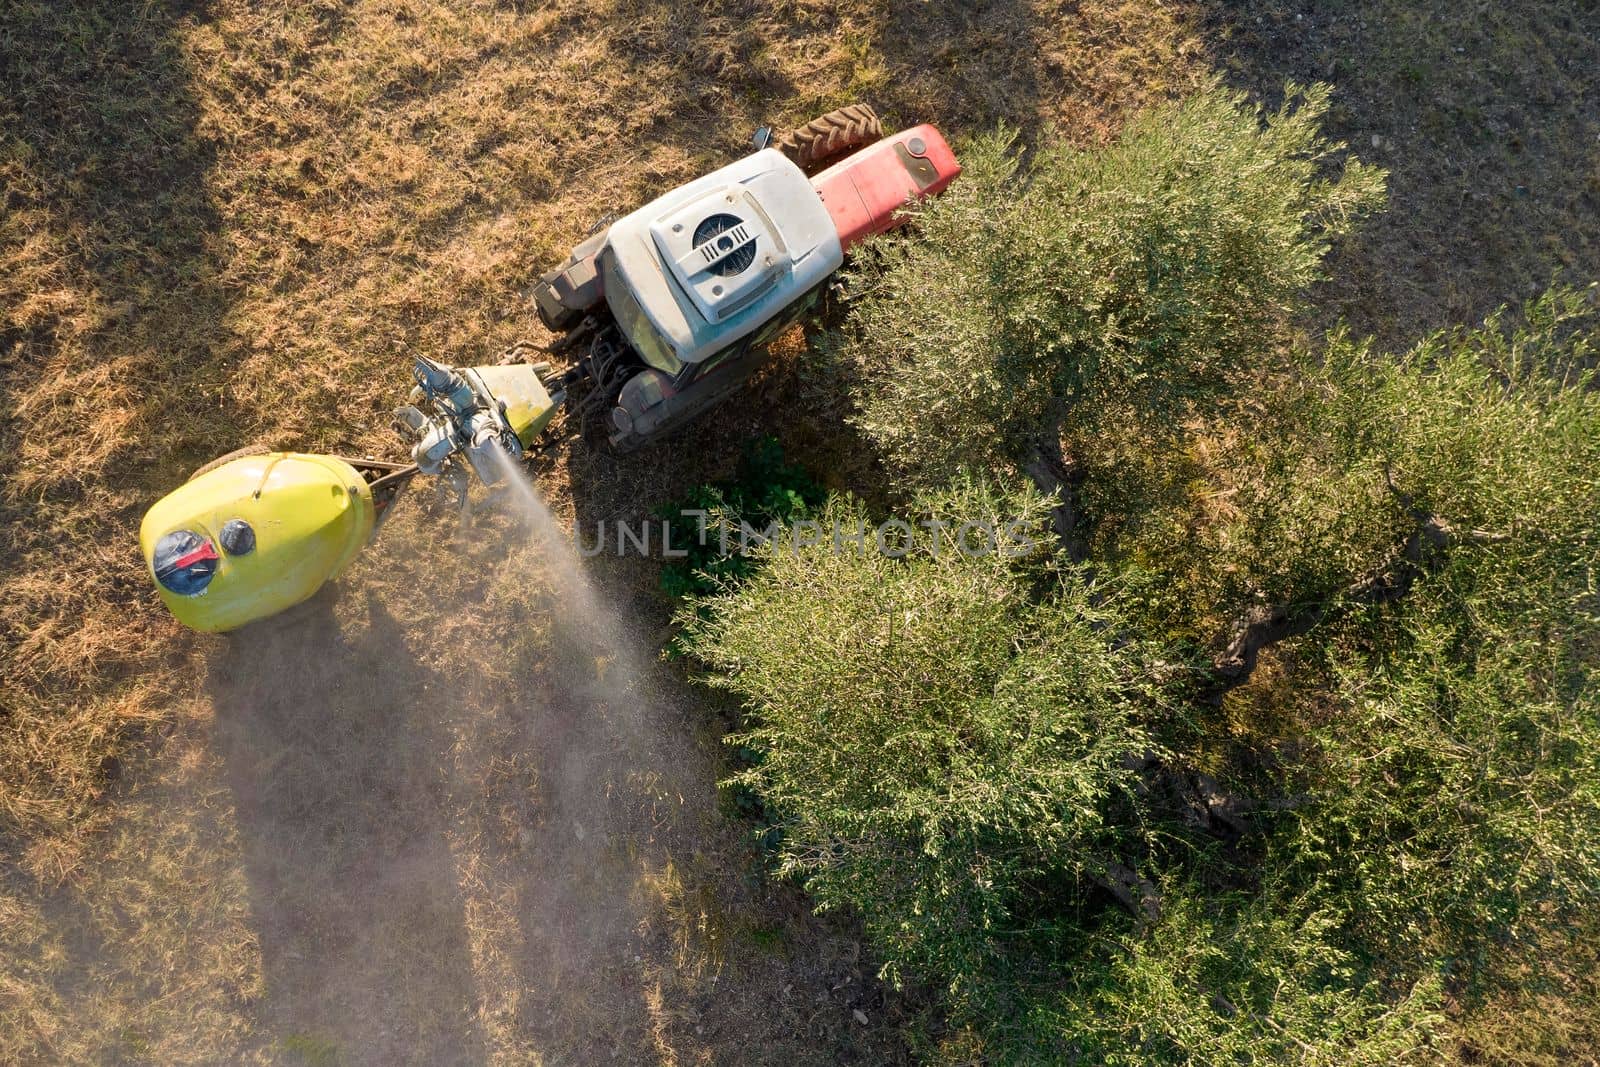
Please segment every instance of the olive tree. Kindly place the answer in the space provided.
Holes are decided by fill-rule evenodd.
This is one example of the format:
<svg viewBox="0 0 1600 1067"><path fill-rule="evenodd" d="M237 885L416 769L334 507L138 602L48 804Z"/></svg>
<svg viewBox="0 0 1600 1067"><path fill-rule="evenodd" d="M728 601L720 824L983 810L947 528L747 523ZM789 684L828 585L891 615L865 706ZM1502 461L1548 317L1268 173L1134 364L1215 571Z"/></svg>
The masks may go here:
<svg viewBox="0 0 1600 1067"><path fill-rule="evenodd" d="M1184 102L1158 107L1134 119L1115 143L1097 151L1046 136L1024 156L1011 133L999 132L962 147L963 174L947 193L920 211L916 241L883 241L859 259L850 324L831 352L855 385L857 422L904 483L931 486L957 471L1026 463L1038 447L1050 451L1064 420L1135 410L1140 420L1173 423L1274 352L1288 313L1319 272L1329 241L1382 203L1384 173L1350 158L1318 131L1328 105L1328 88L1291 89L1284 107L1265 115L1238 93L1214 87ZM1336 178L1323 174L1336 159L1341 164Z"/></svg>
<svg viewBox="0 0 1600 1067"><path fill-rule="evenodd" d="M1316 132L1327 95L1313 88L1269 115L1219 88L1135 121L1116 144L1095 152L1043 140L1022 156L1004 134L965 150L963 182L919 217L919 240L877 246L857 272L857 323L831 349L854 378L858 421L909 505L910 552L823 537L782 540L685 612L688 645L747 709L739 743L760 756L738 779L769 802L783 864L826 906L860 914L887 971L945 989L956 1029L978 1043L950 1053L1016 1061L1385 1063L1438 1056L1506 989L1537 1006L1528 968L1562 973L1557 947L1600 936L1600 389L1596 388L1597 291L1558 287L1528 306L1387 354L1340 331L1313 342L1292 325L1331 238L1378 202L1382 177L1335 152ZM1036 531L1024 552L935 552L939 530L971 522ZM851 497L825 504L822 527L885 520Z"/></svg>

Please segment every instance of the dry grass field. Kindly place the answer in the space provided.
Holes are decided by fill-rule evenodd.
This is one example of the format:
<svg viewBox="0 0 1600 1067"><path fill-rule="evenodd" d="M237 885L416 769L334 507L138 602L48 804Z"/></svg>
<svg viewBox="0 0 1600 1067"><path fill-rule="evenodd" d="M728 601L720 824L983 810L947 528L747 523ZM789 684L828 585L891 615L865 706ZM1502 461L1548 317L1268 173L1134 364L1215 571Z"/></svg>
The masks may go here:
<svg viewBox="0 0 1600 1067"><path fill-rule="evenodd" d="M1600 11L1591 0L1491 4L1124 0L800 0L670 3L660 0L5 1L0 7L0 941L0 1063L886 1063L961 1050L919 991L884 988L847 918L815 918L796 889L769 880L747 824L722 809L714 787L729 710L654 657L669 613L648 560L596 565L597 580L635 621L629 698L617 699L582 621L563 615L562 584L504 517L461 528L407 505L333 595L232 639L190 635L163 613L146 583L134 539L142 510L208 458L247 443L394 456L386 412L405 391L407 351L470 364L541 333L521 294L595 220L733 158L759 123L790 124L854 99L872 102L892 126L931 119L953 134L1051 122L1086 144L1111 136L1129 111L1218 75L1271 99L1287 79L1332 81L1339 93L1335 132L1392 171L1392 211L1336 255L1323 307L1392 342L1523 297L1557 271L1600 277ZM822 478L850 459L846 433L803 384L804 345L793 339L748 397L698 425L694 444L618 461L567 435L550 449L540 489L567 522L644 514L690 485L727 475L747 438L768 426ZM1600 1029L1600 995L1569 955L1566 980L1462 1025L1463 1059L1549 1037L1555 1063Z"/></svg>

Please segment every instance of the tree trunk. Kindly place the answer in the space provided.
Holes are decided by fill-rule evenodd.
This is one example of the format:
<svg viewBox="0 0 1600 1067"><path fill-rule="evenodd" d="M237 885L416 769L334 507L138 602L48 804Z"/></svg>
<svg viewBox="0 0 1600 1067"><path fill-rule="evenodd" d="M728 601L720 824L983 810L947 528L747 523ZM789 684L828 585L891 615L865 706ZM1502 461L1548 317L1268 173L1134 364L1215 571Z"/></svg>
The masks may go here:
<svg viewBox="0 0 1600 1067"><path fill-rule="evenodd" d="M1404 598L1418 578L1436 566L1444 551L1458 542L1487 543L1506 540L1506 535L1474 530L1460 535L1440 517L1411 509L1417 525L1390 562L1334 594L1303 602L1252 607L1233 624L1229 640L1213 661L1210 682L1196 695L1199 700L1216 704L1229 692L1247 682L1253 674L1261 652L1285 639L1306 633L1323 620L1336 603L1388 604Z"/></svg>

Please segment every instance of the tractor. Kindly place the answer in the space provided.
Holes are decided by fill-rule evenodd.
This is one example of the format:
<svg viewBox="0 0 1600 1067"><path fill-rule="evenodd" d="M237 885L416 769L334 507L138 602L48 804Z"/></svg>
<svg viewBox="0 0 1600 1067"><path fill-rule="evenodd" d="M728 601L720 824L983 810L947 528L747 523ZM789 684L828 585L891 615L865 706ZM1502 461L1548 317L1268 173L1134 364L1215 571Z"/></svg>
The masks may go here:
<svg viewBox="0 0 1600 1067"><path fill-rule="evenodd" d="M248 449L212 461L145 513L140 546L162 600L182 623L200 631L228 631L306 600L345 567L385 519L401 491L419 474L435 475L464 504L472 479L491 486L502 480L501 455L520 462L564 405L575 409L577 425L599 426L611 450L628 453L667 436L735 391L761 363L768 343L811 312L852 246L905 221L905 205L943 192L961 170L939 130L924 124L886 137L872 109L853 104L776 138L770 126L756 131L751 153L613 220L604 220L532 289L534 312L556 339L534 363L530 346L519 344L501 364L459 368L415 356L409 402L396 410L394 423L410 452L410 464Z"/></svg>

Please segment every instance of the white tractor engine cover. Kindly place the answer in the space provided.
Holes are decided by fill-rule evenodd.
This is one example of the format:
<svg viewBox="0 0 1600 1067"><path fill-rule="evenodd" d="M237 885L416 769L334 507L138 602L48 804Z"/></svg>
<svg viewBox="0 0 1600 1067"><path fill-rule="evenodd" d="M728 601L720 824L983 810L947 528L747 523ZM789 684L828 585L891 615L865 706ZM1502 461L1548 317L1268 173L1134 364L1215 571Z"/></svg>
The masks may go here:
<svg viewBox="0 0 1600 1067"><path fill-rule="evenodd" d="M799 167L777 150L760 151L675 190L611 224L607 251L620 280L680 361L693 365L753 332L840 267L844 255L835 225L812 184ZM629 317L612 302L613 311L626 326ZM608 280L607 301L618 297L609 291L615 280Z"/></svg>

